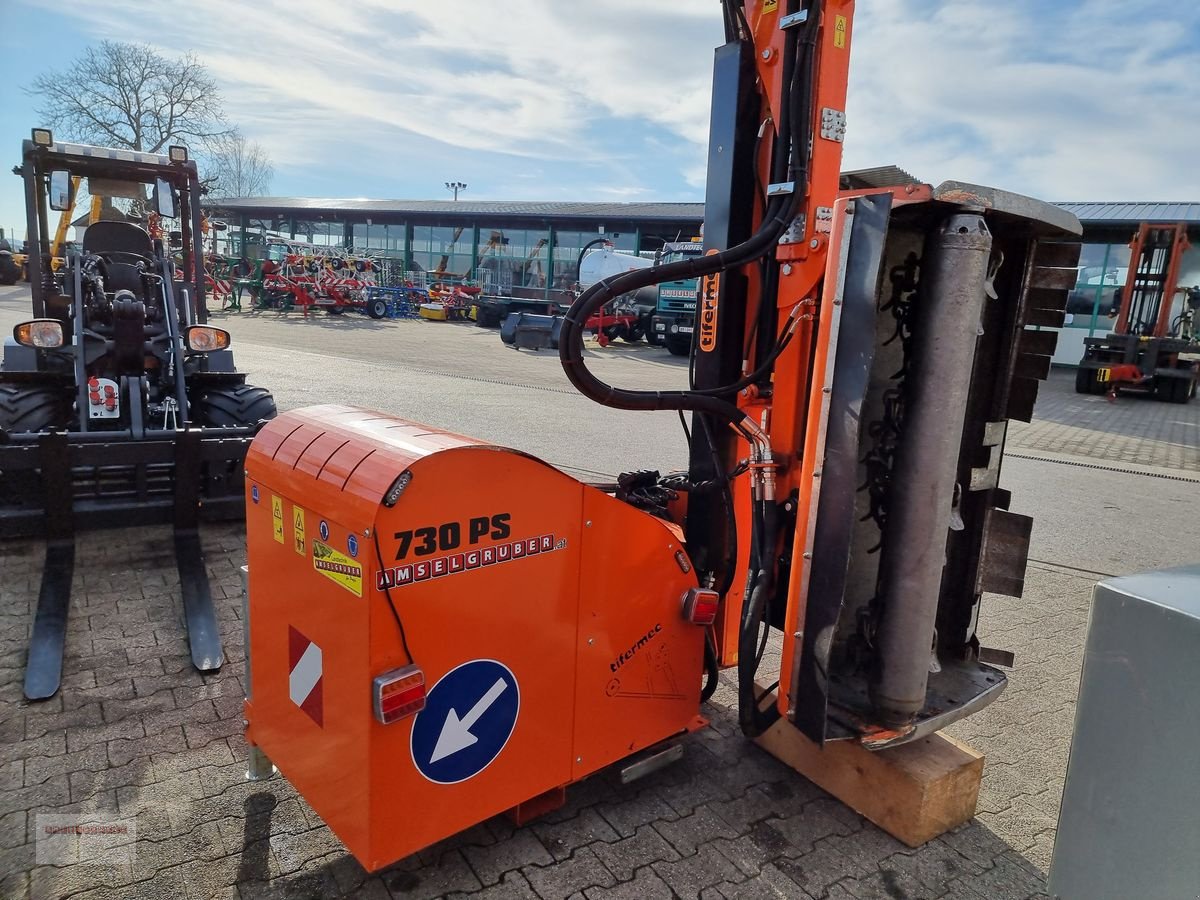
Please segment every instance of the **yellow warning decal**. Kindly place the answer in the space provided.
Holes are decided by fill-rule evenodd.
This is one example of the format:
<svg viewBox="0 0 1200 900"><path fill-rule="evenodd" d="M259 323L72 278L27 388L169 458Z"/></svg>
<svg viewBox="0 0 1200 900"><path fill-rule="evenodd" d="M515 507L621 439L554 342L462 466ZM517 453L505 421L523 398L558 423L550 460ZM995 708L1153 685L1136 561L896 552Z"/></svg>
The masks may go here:
<svg viewBox="0 0 1200 900"><path fill-rule="evenodd" d="M848 21L846 16L842 15L835 15L834 38L834 48L845 49L847 44Z"/></svg>
<svg viewBox="0 0 1200 900"><path fill-rule="evenodd" d="M314 539L312 543L313 565L315 570L360 597L362 596L362 566L354 559L340 553L319 540Z"/></svg>
<svg viewBox="0 0 1200 900"><path fill-rule="evenodd" d="M282 502L280 497L273 494L271 499L272 505L272 516L273 532L275 541L281 544L284 544L284 522Z"/></svg>
<svg viewBox="0 0 1200 900"><path fill-rule="evenodd" d="M704 352L711 352L716 348L717 330L717 318L720 282L720 272L704 276L701 282L700 301L698 320L696 326L699 330L699 349ZM711 255L719 252L714 248L708 251L706 255Z"/></svg>
<svg viewBox="0 0 1200 900"><path fill-rule="evenodd" d="M776 11L778 7L778 0L763 0L762 11L763 14L771 13Z"/></svg>
<svg viewBox="0 0 1200 900"><path fill-rule="evenodd" d="M298 506L293 506L293 518L294 544L297 553L303 556L306 555L305 536L305 517L304 510Z"/></svg>

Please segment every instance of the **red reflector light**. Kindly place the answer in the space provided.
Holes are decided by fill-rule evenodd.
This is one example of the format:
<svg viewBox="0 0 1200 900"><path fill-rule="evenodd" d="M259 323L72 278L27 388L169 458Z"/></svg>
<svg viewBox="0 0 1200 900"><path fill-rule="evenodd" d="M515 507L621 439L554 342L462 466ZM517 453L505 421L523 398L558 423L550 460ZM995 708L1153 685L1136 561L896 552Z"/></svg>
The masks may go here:
<svg viewBox="0 0 1200 900"><path fill-rule="evenodd" d="M720 597L716 591L699 588L691 588L683 598L683 617L694 624L706 626L714 622L718 610Z"/></svg>
<svg viewBox="0 0 1200 900"><path fill-rule="evenodd" d="M390 724L401 719L415 714L424 708L426 692L425 680L422 670L412 664L405 667L386 672L374 678L372 693L375 716L382 724Z"/></svg>

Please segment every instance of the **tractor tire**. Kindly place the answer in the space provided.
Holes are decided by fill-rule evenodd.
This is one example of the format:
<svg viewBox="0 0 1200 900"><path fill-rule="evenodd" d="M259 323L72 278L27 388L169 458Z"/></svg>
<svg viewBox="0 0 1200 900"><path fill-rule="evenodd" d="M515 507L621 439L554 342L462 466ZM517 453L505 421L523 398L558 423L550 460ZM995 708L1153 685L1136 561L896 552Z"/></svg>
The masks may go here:
<svg viewBox="0 0 1200 900"><path fill-rule="evenodd" d="M265 420L273 419L277 413L275 402L270 392L265 388L244 384L208 387L193 403L193 420L203 427L235 427L256 425Z"/></svg>
<svg viewBox="0 0 1200 900"><path fill-rule="evenodd" d="M626 342L633 343L639 343L645 336L645 331L642 323L640 321L632 324L623 338Z"/></svg>
<svg viewBox="0 0 1200 900"><path fill-rule="evenodd" d="M609 342L613 342L620 338L628 339L629 330L624 324L609 325L603 328L603 333Z"/></svg>
<svg viewBox="0 0 1200 900"><path fill-rule="evenodd" d="M1075 392L1081 394L1094 394L1097 383L1096 374L1096 370L1080 367L1076 369L1075 384Z"/></svg>
<svg viewBox="0 0 1200 900"><path fill-rule="evenodd" d="M34 433L65 427L70 423L71 411L70 397L65 391L34 384L26 385L0 384L0 431L7 433Z"/></svg>
<svg viewBox="0 0 1200 900"><path fill-rule="evenodd" d="M368 302L367 307L367 314L373 319L382 319L386 317L388 310L388 304L386 299L382 298L377 298Z"/></svg>
<svg viewBox="0 0 1200 900"><path fill-rule="evenodd" d="M676 335L668 335L665 339L666 347L671 355L680 356L686 356L690 355L692 344L691 335Z"/></svg>
<svg viewBox="0 0 1200 900"><path fill-rule="evenodd" d="M1190 400L1194 393L1195 383L1193 379L1187 378L1172 378L1158 378L1155 387L1155 395L1160 401L1178 404L1187 404Z"/></svg>
<svg viewBox="0 0 1200 900"><path fill-rule="evenodd" d="M478 327L496 328L500 326L504 317L503 313L482 307L478 307L475 322Z"/></svg>

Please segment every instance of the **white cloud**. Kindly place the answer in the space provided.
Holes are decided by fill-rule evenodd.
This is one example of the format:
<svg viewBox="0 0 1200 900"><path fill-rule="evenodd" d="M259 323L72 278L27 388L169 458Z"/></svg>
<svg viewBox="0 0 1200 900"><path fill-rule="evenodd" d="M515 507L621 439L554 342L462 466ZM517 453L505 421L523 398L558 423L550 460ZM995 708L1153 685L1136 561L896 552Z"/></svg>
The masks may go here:
<svg viewBox="0 0 1200 900"><path fill-rule="evenodd" d="M1165 5L1144 0L1097 0L1052 4L1027 0L1001 6L982 0L955 0L929 12L929 4L899 4L886 0L861 0L854 39L846 161L854 167L894 161L930 182L953 178L989 183L1051 199L1179 199L1200 196L1200 175L1193 164L1194 149L1200 142L1200 107L1194 81L1200 69L1200 11L1192 4Z"/></svg>
<svg viewBox="0 0 1200 900"><path fill-rule="evenodd" d="M474 197L550 198L568 196L697 197L703 192L712 49L722 38L717 0L648 4L638 0L609 0L601 5L537 0L446 4L415 0L364 0L352 6L317 0L216 0L188 4L119 0L70 6L35 0L60 15L74 16L99 38L152 41L166 53L196 52L222 82L231 116L250 137L266 145L281 173L305 174L318 194L372 193L392 173L423 168L469 181ZM846 167L898 163L926 180L969 179L1054 199L1182 198L1200 196L1193 148L1200 144L1200 118L1194 82L1200 67L1200 8L1193 4L1164 5L1147 0L1016 1L999 7L990 0L859 0L853 33ZM524 173L545 170L547 179L532 185Z"/></svg>

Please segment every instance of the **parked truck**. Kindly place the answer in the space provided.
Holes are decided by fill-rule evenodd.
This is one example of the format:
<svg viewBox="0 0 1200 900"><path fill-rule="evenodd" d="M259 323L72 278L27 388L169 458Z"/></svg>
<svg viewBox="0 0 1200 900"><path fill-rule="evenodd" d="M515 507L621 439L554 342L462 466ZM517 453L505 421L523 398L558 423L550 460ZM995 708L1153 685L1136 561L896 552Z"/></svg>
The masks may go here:
<svg viewBox="0 0 1200 900"><path fill-rule="evenodd" d="M648 342L654 345L665 345L671 354L684 356L690 353L699 285L696 278L664 282L658 286L655 309L647 336ZM669 264L703 254L703 245L698 241L665 243L655 265Z"/></svg>

